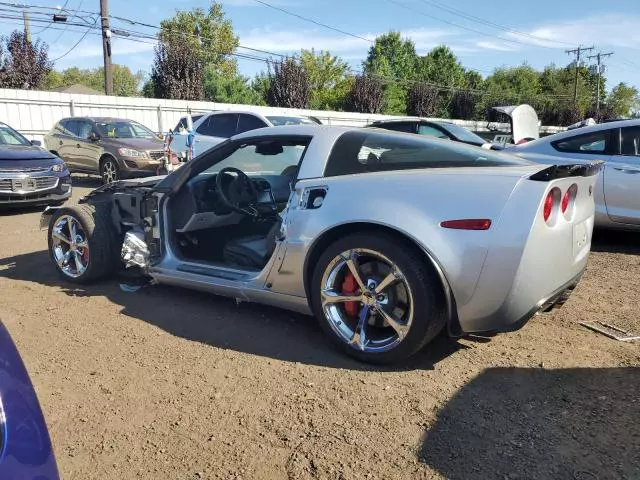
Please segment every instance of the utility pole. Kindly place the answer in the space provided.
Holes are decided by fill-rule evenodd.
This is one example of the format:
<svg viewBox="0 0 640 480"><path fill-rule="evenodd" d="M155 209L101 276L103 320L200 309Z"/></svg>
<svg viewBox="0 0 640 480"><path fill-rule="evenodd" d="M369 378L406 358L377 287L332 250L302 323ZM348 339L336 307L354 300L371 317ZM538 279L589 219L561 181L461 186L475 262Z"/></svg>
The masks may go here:
<svg viewBox="0 0 640 480"><path fill-rule="evenodd" d="M108 0L100 0L100 8L102 31L103 48L104 68L105 91L106 95L113 95L113 80L111 60L111 32L109 28Z"/></svg>
<svg viewBox="0 0 640 480"><path fill-rule="evenodd" d="M23 13L24 29L27 41L30 42L31 40L30 23L29 14L25 11L23 11Z"/></svg>
<svg viewBox="0 0 640 480"><path fill-rule="evenodd" d="M568 54L576 54L575 67L574 93L574 106L578 105L577 104L577 99L578 77L578 70L580 62L581 53L586 51L590 51L594 49L594 47L583 47L579 46L578 48L564 51Z"/></svg>
<svg viewBox="0 0 640 480"><path fill-rule="evenodd" d="M597 81L596 104L596 111L599 111L600 105L600 93L601 75L603 72L604 65L601 64L601 59L610 56L615 52L611 52L603 53L600 52L595 55L588 56L587 59L593 59L593 58L597 59Z"/></svg>

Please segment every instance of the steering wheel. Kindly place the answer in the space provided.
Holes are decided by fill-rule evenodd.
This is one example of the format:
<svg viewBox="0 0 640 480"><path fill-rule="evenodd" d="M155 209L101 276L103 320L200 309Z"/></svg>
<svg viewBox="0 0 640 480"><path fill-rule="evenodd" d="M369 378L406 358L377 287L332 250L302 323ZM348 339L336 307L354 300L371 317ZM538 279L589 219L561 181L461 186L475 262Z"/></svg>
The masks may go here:
<svg viewBox="0 0 640 480"><path fill-rule="evenodd" d="M216 190L222 202L231 210L246 216L257 218L259 214L255 206L258 197L258 193L251 179L242 171L234 167L225 167L218 172L216 176ZM223 178L230 175L233 179L230 183L223 183Z"/></svg>

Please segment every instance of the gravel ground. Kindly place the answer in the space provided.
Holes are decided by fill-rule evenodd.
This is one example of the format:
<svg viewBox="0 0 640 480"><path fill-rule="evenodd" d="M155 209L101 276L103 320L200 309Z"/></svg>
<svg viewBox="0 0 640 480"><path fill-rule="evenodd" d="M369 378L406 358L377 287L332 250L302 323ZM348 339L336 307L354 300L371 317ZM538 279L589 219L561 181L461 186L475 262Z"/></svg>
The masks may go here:
<svg viewBox="0 0 640 480"><path fill-rule="evenodd" d="M447 478L460 479L640 479L640 343L620 343L582 328L578 321L607 321L639 332L640 235L610 234L597 237L586 276L564 308L549 316L536 317L520 331L488 338L470 337L456 341L440 338L409 364L395 369L370 367L349 360L332 349L313 320L283 311L172 288L148 287L132 294L121 291L116 280L82 288L62 282L48 261L45 233L38 230L38 210L0 213L0 316L18 345L38 393L49 427L63 479L189 479L206 478L281 479ZM81 179L76 196L96 185Z"/></svg>

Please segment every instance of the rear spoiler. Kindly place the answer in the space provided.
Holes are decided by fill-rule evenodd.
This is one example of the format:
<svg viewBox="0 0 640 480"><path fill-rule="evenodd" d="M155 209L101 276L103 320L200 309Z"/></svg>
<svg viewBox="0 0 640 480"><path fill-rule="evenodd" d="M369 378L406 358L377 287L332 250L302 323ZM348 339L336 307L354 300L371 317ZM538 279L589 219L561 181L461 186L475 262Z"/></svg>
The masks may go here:
<svg viewBox="0 0 640 480"><path fill-rule="evenodd" d="M601 160L578 164L557 165L553 165L534 174L529 177L530 180L547 182L563 178L574 177L587 177L597 175L602 169L605 162Z"/></svg>

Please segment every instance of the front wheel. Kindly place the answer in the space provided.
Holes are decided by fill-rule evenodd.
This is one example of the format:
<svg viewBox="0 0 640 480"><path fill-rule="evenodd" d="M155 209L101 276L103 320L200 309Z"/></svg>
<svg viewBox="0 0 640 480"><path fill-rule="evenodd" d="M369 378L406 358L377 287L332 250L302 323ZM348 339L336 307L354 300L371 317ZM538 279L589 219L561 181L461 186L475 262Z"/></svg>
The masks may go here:
<svg viewBox="0 0 640 480"><path fill-rule="evenodd" d="M50 220L48 231L48 244L50 257L59 273L66 280L81 284L106 277L114 271L114 266L119 264L116 239L110 224L110 217L104 205L95 206L83 204L60 208L54 212Z"/></svg>
<svg viewBox="0 0 640 480"><path fill-rule="evenodd" d="M311 301L314 312L322 328L337 345L350 356L365 362L383 364L402 361L419 351L441 331L446 322L439 283L432 270L427 267L420 252L387 235L352 234L331 244L321 255L314 271L311 288Z"/></svg>
<svg viewBox="0 0 640 480"><path fill-rule="evenodd" d="M103 184L108 184L116 182L120 179L120 171L116 161L112 157L107 157L101 162L100 167L100 173L102 180Z"/></svg>

